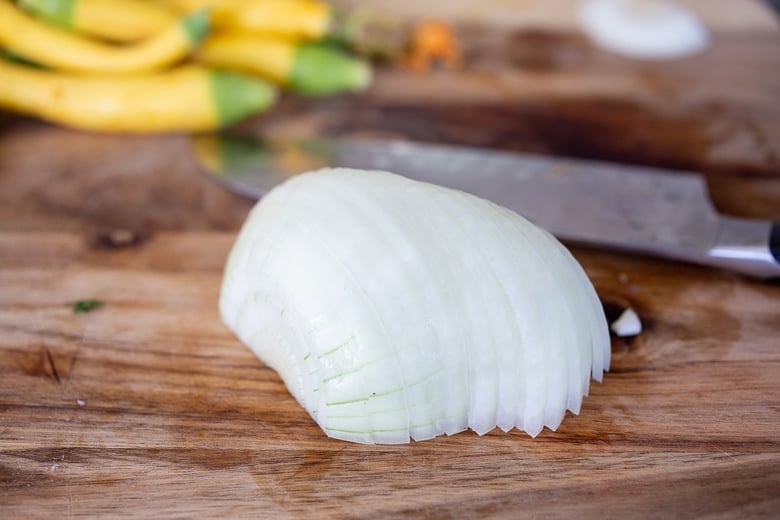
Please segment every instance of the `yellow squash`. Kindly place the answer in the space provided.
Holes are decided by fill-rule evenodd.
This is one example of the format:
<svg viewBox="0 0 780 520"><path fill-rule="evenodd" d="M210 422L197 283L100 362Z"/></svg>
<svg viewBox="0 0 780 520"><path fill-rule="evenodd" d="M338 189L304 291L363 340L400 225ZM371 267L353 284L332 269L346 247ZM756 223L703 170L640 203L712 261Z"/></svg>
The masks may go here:
<svg viewBox="0 0 780 520"><path fill-rule="evenodd" d="M76 128L105 131L138 132L204 131L225 126L268 108L276 98L275 89L265 81L232 73L209 70L200 66L185 66L162 73L132 77L103 77L66 75L13 64L0 60L0 108L5 108Z"/></svg>
<svg viewBox="0 0 780 520"><path fill-rule="evenodd" d="M372 78L371 68L367 61L350 55L329 45L310 42L296 42L277 37L245 34L218 34L208 38L196 54L198 60L211 66L254 74L265 78L286 89L300 94L321 95L360 90L368 86Z"/></svg>
<svg viewBox="0 0 780 520"><path fill-rule="evenodd" d="M186 13L201 9L210 9L214 26L221 29L237 30L261 34L271 34L296 39L318 40L327 35L332 25L333 10L327 3L317 0L162 0L180 12Z"/></svg>
<svg viewBox="0 0 780 520"><path fill-rule="evenodd" d="M172 10L157 2L150 2L142 0L20 0L18 4L28 11L57 24L84 34L119 42L134 42L150 37L175 23L177 16Z"/></svg>
<svg viewBox="0 0 780 520"><path fill-rule="evenodd" d="M165 68L183 59L202 41L208 31L209 23L208 13L204 11L194 13L174 23L155 35L139 43L120 47L103 43L74 34L68 31L40 21L19 10L6 0L0 0L0 45L9 51L46 67L80 73L138 74Z"/></svg>

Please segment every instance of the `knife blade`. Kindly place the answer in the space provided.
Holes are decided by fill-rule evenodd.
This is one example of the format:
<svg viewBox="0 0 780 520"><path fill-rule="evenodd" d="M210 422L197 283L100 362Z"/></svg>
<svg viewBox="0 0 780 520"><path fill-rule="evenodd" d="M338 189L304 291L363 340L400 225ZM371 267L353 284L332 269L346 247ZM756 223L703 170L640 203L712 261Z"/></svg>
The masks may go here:
<svg viewBox="0 0 780 520"><path fill-rule="evenodd" d="M223 182L229 189L253 198L258 198L289 177L322 167L342 167L390 171L410 178L472 193L514 210L565 241L717 267L760 279L780 278L780 223L720 215L711 202L705 180L696 173L456 146L402 141L342 138L338 139L325 138L285 140L223 135L204 135L193 138L194 153L203 171Z"/></svg>

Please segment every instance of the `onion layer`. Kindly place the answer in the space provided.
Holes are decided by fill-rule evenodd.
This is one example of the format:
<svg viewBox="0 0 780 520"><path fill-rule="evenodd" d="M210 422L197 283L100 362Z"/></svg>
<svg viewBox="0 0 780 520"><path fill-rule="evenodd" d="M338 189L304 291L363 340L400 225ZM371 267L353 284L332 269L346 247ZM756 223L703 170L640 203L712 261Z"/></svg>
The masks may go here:
<svg viewBox="0 0 780 520"><path fill-rule="evenodd" d="M363 443L404 443L472 429L481 435L499 426L504 432L516 427L535 437L545 427L556 430L568 409L577 415L592 377L600 381L610 362L610 343L606 320L596 293L581 267L555 238L510 210L465 193L415 181L386 172L330 169L297 176L268 193L252 210L237 239L226 266L220 301L222 319L255 354L280 375L290 392L330 437Z"/></svg>

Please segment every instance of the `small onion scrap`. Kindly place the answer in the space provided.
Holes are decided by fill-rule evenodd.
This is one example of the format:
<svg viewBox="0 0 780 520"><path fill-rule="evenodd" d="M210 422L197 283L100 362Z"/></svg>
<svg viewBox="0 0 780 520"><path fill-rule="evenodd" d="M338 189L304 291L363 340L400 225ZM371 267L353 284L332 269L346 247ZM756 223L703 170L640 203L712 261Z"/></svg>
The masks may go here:
<svg viewBox="0 0 780 520"><path fill-rule="evenodd" d="M254 207L239 234L226 265L220 299L221 318L256 355L279 374L291 393L328 436L358 443L408 443L473 429L479 436L498 427L506 432L515 427L535 437L545 426L555 431L568 409L577 415L592 378L600 381L610 362L610 338L604 312L594 289L580 265L554 237L512 211L472 195L384 172L343 169L326 169L294 177L271 191Z"/></svg>

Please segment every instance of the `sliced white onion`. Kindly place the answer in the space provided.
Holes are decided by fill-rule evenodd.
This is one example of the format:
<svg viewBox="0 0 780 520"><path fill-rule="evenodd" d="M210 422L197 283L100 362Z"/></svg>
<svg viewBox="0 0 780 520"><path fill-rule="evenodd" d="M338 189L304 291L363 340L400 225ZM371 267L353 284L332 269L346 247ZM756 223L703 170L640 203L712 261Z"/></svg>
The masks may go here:
<svg viewBox="0 0 780 520"><path fill-rule="evenodd" d="M584 0L581 12L581 20L586 34L599 46L609 51L630 57L649 59L672 59L685 57L699 52L705 49L709 43L708 31L695 14L681 6L665 0Z"/></svg>
<svg viewBox="0 0 780 520"><path fill-rule="evenodd" d="M263 361L278 372L292 394L330 437L363 443L403 443L471 429L482 435L498 426L505 431L516 427L536 436L544 426L557 429L567 409L578 414L592 375L598 381L609 367L610 345L606 320L594 289L581 267L558 241L517 214L474 196L384 172L332 169L297 176L272 191L255 206L239 234L226 266L220 301L222 319Z"/></svg>

